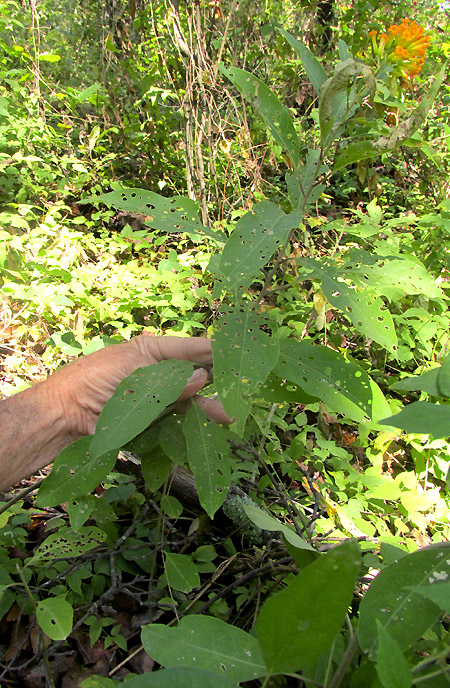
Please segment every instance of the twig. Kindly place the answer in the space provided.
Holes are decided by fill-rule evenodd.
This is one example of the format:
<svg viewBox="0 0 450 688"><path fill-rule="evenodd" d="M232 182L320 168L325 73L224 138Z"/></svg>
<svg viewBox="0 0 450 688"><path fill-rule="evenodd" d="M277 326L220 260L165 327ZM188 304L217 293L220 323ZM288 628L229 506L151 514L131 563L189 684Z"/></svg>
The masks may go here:
<svg viewBox="0 0 450 688"><path fill-rule="evenodd" d="M330 682L326 688L337 688L339 687L352 660L354 655L358 648L359 644L358 637L357 633L354 633L350 640L345 653Z"/></svg>

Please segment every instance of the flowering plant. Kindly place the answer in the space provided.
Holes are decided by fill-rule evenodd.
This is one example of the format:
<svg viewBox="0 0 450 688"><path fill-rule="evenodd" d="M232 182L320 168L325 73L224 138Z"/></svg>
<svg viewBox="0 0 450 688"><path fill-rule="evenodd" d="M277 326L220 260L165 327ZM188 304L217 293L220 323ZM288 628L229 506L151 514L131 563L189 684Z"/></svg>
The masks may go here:
<svg viewBox="0 0 450 688"><path fill-rule="evenodd" d="M394 24L390 26L387 33L379 33L375 30L368 32L372 42L373 53L380 61L385 60L395 66L394 76L413 77L417 76L424 62L426 51L430 44L430 38L425 34L424 28L413 21L411 22L407 19L403 19L399 25Z"/></svg>

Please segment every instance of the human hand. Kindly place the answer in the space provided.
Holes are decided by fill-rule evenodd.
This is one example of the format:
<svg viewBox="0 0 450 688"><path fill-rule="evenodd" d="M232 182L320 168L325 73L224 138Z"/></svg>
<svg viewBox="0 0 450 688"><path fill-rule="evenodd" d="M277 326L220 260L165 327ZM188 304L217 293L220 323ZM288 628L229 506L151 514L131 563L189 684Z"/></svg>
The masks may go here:
<svg viewBox="0 0 450 688"><path fill-rule="evenodd" d="M52 385L61 402L67 427L76 435L93 434L99 414L119 383L138 368L154 364L167 359L176 359L190 361L200 365L208 366L212 364L211 342L203 338L156 337L142 334L127 342L107 347L69 364L50 377L47 382ZM199 368L188 381L178 400L192 400L202 408L210 418L221 423L231 423L218 401L198 396L207 379L207 370Z"/></svg>

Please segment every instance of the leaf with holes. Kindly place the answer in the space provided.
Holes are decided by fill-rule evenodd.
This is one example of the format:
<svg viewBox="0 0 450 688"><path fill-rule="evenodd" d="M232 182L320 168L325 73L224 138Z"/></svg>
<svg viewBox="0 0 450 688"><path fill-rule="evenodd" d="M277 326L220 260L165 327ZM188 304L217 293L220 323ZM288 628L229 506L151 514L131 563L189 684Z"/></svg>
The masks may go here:
<svg viewBox="0 0 450 688"><path fill-rule="evenodd" d="M384 417L389 406L381 390L366 372L349 359L337 352L324 346L316 345L307 340L300 341L286 340L280 343L280 358L274 369L275 374L300 386L310 395L320 398L331 410L345 415L357 422L376 424L379 419Z"/></svg>
<svg viewBox="0 0 450 688"><path fill-rule="evenodd" d="M274 139L289 156L294 167L297 168L299 163L299 138L294 126L293 121L288 109L281 103L268 86L250 73L234 67L226 68L219 64L219 71L225 76L242 92L244 96L253 106L263 120Z"/></svg>
<svg viewBox="0 0 450 688"><path fill-rule="evenodd" d="M385 348L392 352L396 350L398 342L391 313L387 309L382 300L371 290L367 289L361 291L349 286L342 278L342 270L337 266L319 262L310 258L303 258L296 261L299 266L305 268L312 278L317 278L321 280L321 288L330 304L342 311L352 323L357 331L365 337L369 337L380 344Z"/></svg>
<svg viewBox="0 0 450 688"><path fill-rule="evenodd" d="M95 432L90 449L91 455L96 458L109 451L123 446L150 425L168 405L176 401L185 387L186 382L193 372L193 364L188 362L172 360L165 360L158 363L138 369L121 382L99 415Z"/></svg>
<svg viewBox="0 0 450 688"><path fill-rule="evenodd" d="M374 256L363 251L358 251L355 255L355 260L347 263L344 268L345 274L349 274L353 280L357 283L375 288L378 292L392 298L401 297L405 294L423 294L431 298L443 298L442 289L437 285L434 277L428 273L424 265L418 261L398 256L388 256L380 258L374 263Z"/></svg>
<svg viewBox="0 0 450 688"><path fill-rule="evenodd" d="M105 533L98 528L91 526L79 528L77 532L68 527L62 526L54 533L50 534L38 548L31 559L26 561L27 566L48 561L53 561L57 559L66 559L73 558L90 551L101 545L105 541L106 537Z"/></svg>
<svg viewBox="0 0 450 688"><path fill-rule="evenodd" d="M169 585L173 589L187 594L200 585L200 577L196 566L188 555L171 553L168 552L164 554L164 561L165 571Z"/></svg>
<svg viewBox="0 0 450 688"><path fill-rule="evenodd" d="M145 224L154 229L168 233L184 232L188 234L201 234L217 240L223 242L226 237L220 232L215 232L199 223L198 214L198 207L194 200L180 196L172 198L163 197L156 193L143 189L136 188L132 189L124 189L84 199L78 203L95 203L100 202L123 211L145 215Z"/></svg>
<svg viewBox="0 0 450 688"><path fill-rule="evenodd" d="M266 675L267 672L258 642L253 636L214 617L190 615L183 618L175 629L165 625L153 623L142 629L141 640L147 654L164 667L193 666L210 671L238 682L249 681Z"/></svg>
<svg viewBox="0 0 450 688"><path fill-rule="evenodd" d="M398 343L392 316L381 299L370 290L360 291L350 287L343 281L336 280L322 273L321 288L330 304L341 310L352 323L357 331L365 337L369 337L391 352L395 352Z"/></svg>
<svg viewBox="0 0 450 688"><path fill-rule="evenodd" d="M62 597L53 597L39 602L36 609L36 618L38 623L41 628L51 639L56 641L66 639L72 630L73 622L73 607Z"/></svg>
<svg viewBox="0 0 450 688"><path fill-rule="evenodd" d="M256 631L268 669L270 673L289 673L311 665L332 645L334 639L339 632L352 597L355 580L361 564L360 549L356 540L352 539L322 555L293 578L282 591L266 600L259 613L256 623Z"/></svg>
<svg viewBox="0 0 450 688"><path fill-rule="evenodd" d="M231 478L230 465L228 456L230 451L226 438L226 432L218 425L212 421L208 421L204 412L194 404L187 413L183 428L186 439L189 466L194 475L200 503L211 518L222 504L226 497Z"/></svg>
<svg viewBox="0 0 450 688"><path fill-rule="evenodd" d="M285 243L291 230L299 225L301 218L299 211L287 214L277 205L268 201L264 201L255 205L254 212L247 212L237 223L221 254L218 278L220 282L219 286L228 290L243 289L249 286L255 277L277 249Z"/></svg>
<svg viewBox="0 0 450 688"><path fill-rule="evenodd" d="M219 318L212 346L214 365L214 382L225 410L230 418L237 418L233 429L242 436L255 389L264 382L277 361L279 351L278 340L260 329L266 323L252 310L250 304L226 313Z"/></svg>
<svg viewBox="0 0 450 688"><path fill-rule="evenodd" d="M383 569L372 582L360 605L360 615L358 627L358 634L362 650L375 657L378 637L376 623L377 619L402 650L407 649L437 620L441 612L440 607L414 590L415 586L436 585L450 577L450 543L440 543L405 556Z"/></svg>
<svg viewBox="0 0 450 688"><path fill-rule="evenodd" d="M103 482L108 474L113 468L117 458L118 450L114 449L98 457L93 456L89 449L92 441L91 435L80 438L66 448L59 454L54 463L51 472L41 485L39 489L36 501L36 505L40 507L48 507L55 506L75 498L85 496Z"/></svg>

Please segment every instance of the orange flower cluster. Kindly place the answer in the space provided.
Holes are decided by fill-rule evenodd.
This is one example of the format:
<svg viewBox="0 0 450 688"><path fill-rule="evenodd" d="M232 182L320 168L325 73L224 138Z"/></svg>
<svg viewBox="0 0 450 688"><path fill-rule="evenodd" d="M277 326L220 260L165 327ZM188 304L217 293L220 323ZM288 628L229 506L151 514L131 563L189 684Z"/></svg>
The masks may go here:
<svg viewBox="0 0 450 688"><path fill-rule="evenodd" d="M372 45L375 56L382 58L383 57L396 65L395 73L399 74L405 77L415 77L420 71L425 59L425 55L430 43L430 39L424 32L424 28L416 23L416 21L411 22L407 19L403 19L399 25L393 25L389 27L388 34L384 33L380 33L378 43L377 40L378 31L370 31L369 36L371 37Z"/></svg>

